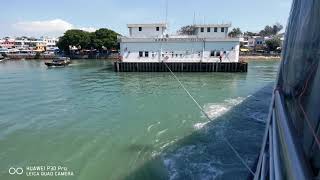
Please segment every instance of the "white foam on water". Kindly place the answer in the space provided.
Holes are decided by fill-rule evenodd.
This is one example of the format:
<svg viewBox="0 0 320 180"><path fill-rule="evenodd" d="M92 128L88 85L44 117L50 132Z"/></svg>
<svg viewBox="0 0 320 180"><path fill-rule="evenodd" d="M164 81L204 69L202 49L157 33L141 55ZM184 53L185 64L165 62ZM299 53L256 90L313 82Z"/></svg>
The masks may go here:
<svg viewBox="0 0 320 180"><path fill-rule="evenodd" d="M207 124L210 122L208 120L207 122L199 123L194 124L193 126L196 130L201 129Z"/></svg>
<svg viewBox="0 0 320 180"><path fill-rule="evenodd" d="M160 124L160 122L156 122L158 123L152 124L149 126L148 125L147 131L150 132L151 128L155 126L156 125Z"/></svg>
<svg viewBox="0 0 320 180"><path fill-rule="evenodd" d="M161 150L167 147L172 144L173 144L179 140L180 139L175 139L166 143L160 147Z"/></svg>
<svg viewBox="0 0 320 180"><path fill-rule="evenodd" d="M263 116L265 115L258 112L253 112L249 114L249 118L250 117L255 120L259 122L261 122L265 123L266 121L265 122L266 117Z"/></svg>
<svg viewBox="0 0 320 180"><path fill-rule="evenodd" d="M168 129L168 128L161 131L158 132L156 136L158 137L159 136L164 133L168 130Z"/></svg>
<svg viewBox="0 0 320 180"><path fill-rule="evenodd" d="M232 99L227 99L225 100L221 103L209 103L205 105L204 106L203 108L204 110L211 120L213 120L221 116L227 112L232 108L237 105L243 102L246 98L250 97L250 95L246 97L239 97ZM196 123L192 126L197 130L202 129L205 125L209 123L211 121L207 121L203 122ZM203 118L205 118L205 115L202 115Z"/></svg>
<svg viewBox="0 0 320 180"><path fill-rule="evenodd" d="M208 179L213 179L217 177L222 174L224 172L216 167L215 166L215 162L214 160L208 161L196 161L191 157L198 156L199 152L203 151L204 147L200 147L200 148L194 145L189 145L178 149L174 154L168 154L164 156L163 161L164 165L168 171L170 180L181 179L184 175L184 171L186 171L193 172L197 175L191 178L196 179L204 179L204 180ZM182 160L184 162L188 162L188 164L181 165Z"/></svg>
<svg viewBox="0 0 320 180"><path fill-rule="evenodd" d="M178 174L178 170L174 167L176 166L174 160L170 159L164 159L163 161L165 166L169 171L169 180L173 180L177 178Z"/></svg>

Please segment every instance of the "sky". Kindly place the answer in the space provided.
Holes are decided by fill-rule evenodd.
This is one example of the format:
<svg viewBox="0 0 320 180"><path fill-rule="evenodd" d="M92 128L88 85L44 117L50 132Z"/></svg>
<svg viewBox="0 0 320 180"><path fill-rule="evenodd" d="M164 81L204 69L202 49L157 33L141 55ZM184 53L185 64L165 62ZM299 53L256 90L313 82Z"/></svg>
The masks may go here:
<svg viewBox="0 0 320 180"><path fill-rule="evenodd" d="M90 31L94 31L100 28L108 28L126 36L127 32L126 24L131 23L152 23L165 22L166 16L166 1L168 1L168 6L167 21L169 25L169 33L174 33L183 25L193 24L194 20L197 24L204 23L210 24L231 22L233 27L240 27L242 31L247 31L258 32L267 25L272 25L277 22L286 26L287 20L289 16L292 0L191 0L89 0L2 0L0 7L0 37L11 36L31 36L35 37L46 36L57 37L62 35L66 30L75 28Z"/></svg>

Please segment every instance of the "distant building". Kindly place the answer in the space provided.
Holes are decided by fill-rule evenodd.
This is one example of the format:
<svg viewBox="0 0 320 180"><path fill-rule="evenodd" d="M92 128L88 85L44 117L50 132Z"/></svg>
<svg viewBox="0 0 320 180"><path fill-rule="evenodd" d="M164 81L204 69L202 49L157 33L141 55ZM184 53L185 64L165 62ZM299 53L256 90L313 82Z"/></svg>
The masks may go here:
<svg viewBox="0 0 320 180"><path fill-rule="evenodd" d="M248 39L250 38L247 37L240 37L240 46L244 48L248 48L249 47L249 43Z"/></svg>
<svg viewBox="0 0 320 180"><path fill-rule="evenodd" d="M258 49L262 49L264 48L266 44L265 43L266 38L265 37L257 36L251 36L253 37L248 37L248 47L249 49L253 49L257 50Z"/></svg>
<svg viewBox="0 0 320 180"><path fill-rule="evenodd" d="M0 44L1 48L5 48L10 49L14 47L15 43L15 39L7 38L3 39L1 42L0 40Z"/></svg>
<svg viewBox="0 0 320 180"><path fill-rule="evenodd" d="M120 44L120 52L123 62L160 62L164 61L169 62L219 62L220 60L224 62L239 62L239 49L240 43L239 38L232 38L228 37L228 30L232 24L203 24L195 25L196 29L195 35L170 35L166 33L167 28L167 24L163 23L155 23L153 24L128 24L129 36L123 36L119 38Z"/></svg>
<svg viewBox="0 0 320 180"><path fill-rule="evenodd" d="M55 43L59 42L57 38L52 38L44 37L38 38L19 37L15 38L8 38L0 39L0 47L2 52L16 53L35 52L43 52L47 51L52 52L59 50Z"/></svg>
<svg viewBox="0 0 320 180"><path fill-rule="evenodd" d="M54 38L44 37L41 39L44 41L46 48L47 51L55 51L59 49L57 46L58 40L58 38Z"/></svg>

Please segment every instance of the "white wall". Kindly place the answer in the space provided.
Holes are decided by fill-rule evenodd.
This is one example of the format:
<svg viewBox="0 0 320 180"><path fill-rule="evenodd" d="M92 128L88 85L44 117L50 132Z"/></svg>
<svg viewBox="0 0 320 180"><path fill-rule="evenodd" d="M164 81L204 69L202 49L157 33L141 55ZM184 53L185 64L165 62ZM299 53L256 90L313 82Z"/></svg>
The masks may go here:
<svg viewBox="0 0 320 180"><path fill-rule="evenodd" d="M221 32L221 27L219 27L217 28L217 32L214 32L214 27L210 27L210 32L207 32L207 28L209 27L204 27L204 32L201 32L201 27L198 27L197 30L197 35L200 37L204 37L219 38L226 38L228 35L228 28L225 27L224 30L224 32Z"/></svg>
<svg viewBox="0 0 320 180"><path fill-rule="evenodd" d="M211 51L219 52L222 56L222 62L238 62L239 56L239 42L233 41L225 42L221 41L209 42L199 42L139 42L126 42L120 44L120 52L123 58L123 62L158 62L164 60L174 62L200 62L198 61L207 62L220 62L219 56L210 56ZM145 55L145 51L148 51L149 57L139 57L139 51L143 51L143 56Z"/></svg>
<svg viewBox="0 0 320 180"><path fill-rule="evenodd" d="M139 27L131 27L129 28L129 35L132 37L158 37L159 35L163 35L164 31L164 28L163 27L159 27L159 31L156 31L156 26L154 27L142 27L142 31L139 31ZM131 28L131 31L130 29Z"/></svg>

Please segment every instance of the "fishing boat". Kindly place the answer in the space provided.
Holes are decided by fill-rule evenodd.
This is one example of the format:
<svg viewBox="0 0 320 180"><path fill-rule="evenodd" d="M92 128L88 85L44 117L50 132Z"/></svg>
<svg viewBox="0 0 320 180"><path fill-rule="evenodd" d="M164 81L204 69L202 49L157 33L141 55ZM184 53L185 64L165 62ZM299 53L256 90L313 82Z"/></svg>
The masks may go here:
<svg viewBox="0 0 320 180"><path fill-rule="evenodd" d="M254 177L255 180L269 179L274 180L290 179L291 180L301 180L320 179L320 113L319 109L320 103L320 71L319 60L320 38L320 12L319 14L320 5L319 1L309 1L293 0L290 18L289 18L283 50L282 58L277 81L275 86L266 126L265 133Z"/></svg>
<svg viewBox="0 0 320 180"><path fill-rule="evenodd" d="M46 65L49 67L63 67L67 66L71 63L70 58L66 57L61 57L53 59L51 62L45 62L45 66Z"/></svg>

